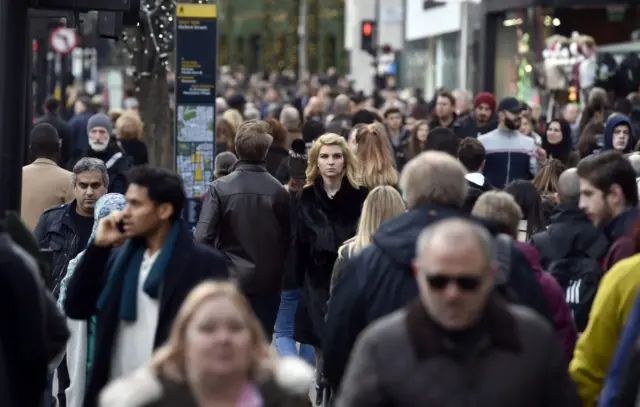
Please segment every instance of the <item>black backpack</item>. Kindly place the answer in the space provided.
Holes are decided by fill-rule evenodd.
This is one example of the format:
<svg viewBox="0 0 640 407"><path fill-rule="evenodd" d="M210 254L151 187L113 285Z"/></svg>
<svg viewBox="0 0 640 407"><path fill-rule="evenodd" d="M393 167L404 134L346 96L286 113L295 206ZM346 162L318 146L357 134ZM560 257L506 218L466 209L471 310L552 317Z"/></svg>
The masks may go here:
<svg viewBox="0 0 640 407"><path fill-rule="evenodd" d="M565 258L561 258L554 256L549 256L556 260L552 260L546 271L555 278L565 293L565 299L571 310L573 319L579 333L586 329L591 308L596 295L601 278L604 274L599 259L607 250L609 245L607 239L603 237L593 243L586 253ZM535 237L535 246L547 253L554 253L555 249L547 233L541 233Z"/></svg>

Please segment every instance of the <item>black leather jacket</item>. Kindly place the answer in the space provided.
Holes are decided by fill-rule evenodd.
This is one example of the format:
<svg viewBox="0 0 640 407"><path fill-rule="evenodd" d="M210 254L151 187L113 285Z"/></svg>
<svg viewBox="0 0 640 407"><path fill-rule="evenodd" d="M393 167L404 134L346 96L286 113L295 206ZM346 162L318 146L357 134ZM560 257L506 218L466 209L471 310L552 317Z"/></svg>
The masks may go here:
<svg viewBox="0 0 640 407"><path fill-rule="evenodd" d="M51 286L48 287L57 299L59 292L59 286L62 279L66 274L68 262L72 259L79 253L84 245L79 244L76 230L70 215L76 208L76 202L75 200L70 203L52 207L46 210L41 216L34 232L37 241L40 248L47 248L51 249L53 253Z"/></svg>
<svg viewBox="0 0 640 407"><path fill-rule="evenodd" d="M237 278L246 294L279 294L282 288L285 263L291 242L291 218L289 194L279 182L267 172L264 163L256 163L239 161L232 173L210 183L195 232L195 241L210 245L221 251L229 262L232 277Z"/></svg>

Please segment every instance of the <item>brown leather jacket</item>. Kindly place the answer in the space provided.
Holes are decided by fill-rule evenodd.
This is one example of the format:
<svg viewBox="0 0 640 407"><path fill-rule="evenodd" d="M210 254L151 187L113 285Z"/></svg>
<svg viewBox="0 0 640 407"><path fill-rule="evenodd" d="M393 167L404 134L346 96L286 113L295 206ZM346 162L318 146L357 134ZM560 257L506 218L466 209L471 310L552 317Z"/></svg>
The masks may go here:
<svg viewBox="0 0 640 407"><path fill-rule="evenodd" d="M281 290L285 263L291 242L291 219L289 194L283 186L267 172L263 163L252 163L240 160L232 173L211 183L206 196L195 232L195 240L209 245L219 250L228 260L232 277L238 279L245 294L279 294Z"/></svg>

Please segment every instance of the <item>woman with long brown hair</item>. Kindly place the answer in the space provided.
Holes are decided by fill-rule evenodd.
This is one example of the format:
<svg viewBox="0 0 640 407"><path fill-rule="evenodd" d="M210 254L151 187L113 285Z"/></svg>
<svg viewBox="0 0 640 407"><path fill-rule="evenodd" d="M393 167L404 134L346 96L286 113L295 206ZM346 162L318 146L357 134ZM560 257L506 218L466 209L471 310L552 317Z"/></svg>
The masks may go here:
<svg viewBox="0 0 640 407"><path fill-rule="evenodd" d="M148 365L130 376L116 380L103 391L100 397L99 407L160 407L177 406L186 407L227 406L300 407L308 405L308 391L313 379L313 372L304 362L291 358L277 360L271 352L260 323L236 285L226 282L205 282L193 289L182 305L174 323L167 343L156 351Z"/></svg>
<svg viewBox="0 0 640 407"><path fill-rule="evenodd" d="M408 140L404 144L405 148L405 162L409 161L422 152L426 151L427 145L427 139L429 131L429 122L425 120L421 120L416 122L413 128L410 133Z"/></svg>
<svg viewBox="0 0 640 407"><path fill-rule="evenodd" d="M216 121L216 130L215 134L216 142L216 154L227 151L233 153L235 156L235 132L233 127L225 118L221 118Z"/></svg>
<svg viewBox="0 0 640 407"><path fill-rule="evenodd" d="M396 186L398 182L398 173L395 166L392 147L383 124L377 123L372 123L359 130L355 135L357 147L356 153L357 159L357 177L359 182L369 190L382 185Z"/></svg>
<svg viewBox="0 0 640 407"><path fill-rule="evenodd" d="M272 118L267 120L269 134L273 137L273 141L267 152L266 160L266 169L272 176L276 177L276 174L283 160L289 156L289 152L285 147L287 140L287 131L278 120Z"/></svg>
<svg viewBox="0 0 640 407"><path fill-rule="evenodd" d="M586 125L580 134L579 140L576 147L581 159L600 150L604 147L604 137L605 127L603 122L594 120L586 124Z"/></svg>
<svg viewBox="0 0 640 407"><path fill-rule="evenodd" d="M559 159L553 158L548 160L533 180L532 182L540 194L542 201L542 210L546 221L548 221L554 208L557 204L558 183L560 176L565 169L565 167Z"/></svg>

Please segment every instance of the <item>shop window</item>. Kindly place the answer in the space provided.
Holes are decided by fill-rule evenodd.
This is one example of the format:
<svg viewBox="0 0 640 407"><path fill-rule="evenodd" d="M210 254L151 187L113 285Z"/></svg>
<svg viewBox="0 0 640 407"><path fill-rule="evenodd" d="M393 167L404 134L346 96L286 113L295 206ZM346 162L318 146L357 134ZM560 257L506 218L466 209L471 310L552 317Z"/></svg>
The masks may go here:
<svg viewBox="0 0 640 407"><path fill-rule="evenodd" d="M436 51L439 70L436 74L438 87L443 87L450 90L457 88L460 83L460 32L442 35L438 40Z"/></svg>

